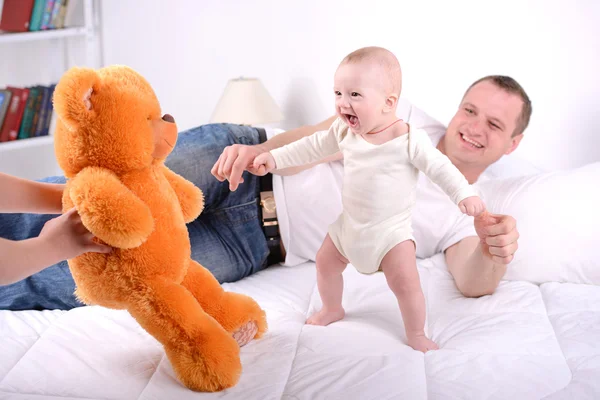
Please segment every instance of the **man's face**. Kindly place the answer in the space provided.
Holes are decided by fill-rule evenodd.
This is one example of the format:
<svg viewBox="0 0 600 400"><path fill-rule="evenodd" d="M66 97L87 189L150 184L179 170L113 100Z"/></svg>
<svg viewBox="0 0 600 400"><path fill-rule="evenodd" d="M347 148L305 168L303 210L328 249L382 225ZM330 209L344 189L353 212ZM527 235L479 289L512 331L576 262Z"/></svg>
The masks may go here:
<svg viewBox="0 0 600 400"><path fill-rule="evenodd" d="M485 168L494 163L504 155L509 154L516 149L523 135L513 135L523 103L519 96L507 92L488 81L483 81L474 86L467 92L454 116L448 126L445 139L445 148L446 154L451 160L464 164Z"/></svg>

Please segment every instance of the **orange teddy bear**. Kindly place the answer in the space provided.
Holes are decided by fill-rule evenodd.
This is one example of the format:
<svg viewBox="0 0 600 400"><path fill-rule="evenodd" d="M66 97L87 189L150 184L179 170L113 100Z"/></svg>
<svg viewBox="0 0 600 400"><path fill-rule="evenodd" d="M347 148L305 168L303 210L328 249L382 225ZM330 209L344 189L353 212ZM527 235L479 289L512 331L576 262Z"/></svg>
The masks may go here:
<svg viewBox="0 0 600 400"><path fill-rule="evenodd" d="M58 117L55 138L55 151L58 162L68 180L63 197L63 211L76 207L86 228L99 240L115 248L110 254L87 253L68 261L77 287L76 294L85 304L94 304L114 309L126 309L145 330L161 342L178 378L190 389L198 391L216 391L236 385L241 373L239 347L253 338L259 338L267 329L265 312L248 296L224 291L212 274L191 258L191 249L186 224L197 218L203 209L203 195L200 189L167 168L163 163L177 141L177 128L172 117L167 114L161 117L161 109L155 93L147 81L133 69L123 66L112 66L101 69L73 68L65 73L56 87L53 102Z"/></svg>

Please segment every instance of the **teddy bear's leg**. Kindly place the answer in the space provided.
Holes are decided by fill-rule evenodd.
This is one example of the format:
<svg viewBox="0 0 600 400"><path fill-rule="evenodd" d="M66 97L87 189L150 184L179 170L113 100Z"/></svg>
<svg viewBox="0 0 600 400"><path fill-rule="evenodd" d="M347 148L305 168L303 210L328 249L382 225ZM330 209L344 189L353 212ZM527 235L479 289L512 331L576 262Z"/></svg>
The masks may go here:
<svg viewBox="0 0 600 400"><path fill-rule="evenodd" d="M224 291L212 273L195 261L190 260L188 271L182 283L196 298L204 310L218 321L226 331L230 332L241 347L252 339L261 337L267 328L266 314L251 297L237 293Z"/></svg>
<svg viewBox="0 0 600 400"><path fill-rule="evenodd" d="M161 342L177 376L187 388L197 391L217 391L234 386L241 375L241 364L238 345L229 332L225 331L220 324L203 310L195 298L182 286L174 283L162 281L144 282L145 287L139 287L133 295L134 299L127 308L130 313L145 330Z"/></svg>

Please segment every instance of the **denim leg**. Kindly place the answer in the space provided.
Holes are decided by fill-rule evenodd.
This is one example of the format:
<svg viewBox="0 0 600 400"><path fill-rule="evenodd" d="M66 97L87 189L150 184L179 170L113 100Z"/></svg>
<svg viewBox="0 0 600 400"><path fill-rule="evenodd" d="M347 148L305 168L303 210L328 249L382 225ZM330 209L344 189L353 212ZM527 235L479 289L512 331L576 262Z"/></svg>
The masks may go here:
<svg viewBox="0 0 600 400"><path fill-rule="evenodd" d="M209 172L225 147L234 144L257 144L259 139L257 130L251 127L228 124L210 124L180 132L176 147L166 161L167 166L203 190L205 198L205 209L198 219L188 224L193 259L209 269L221 283L236 281L266 267L268 249L258 216L258 178L244 171L244 181L235 192L229 192L228 182L220 182ZM84 305L74 297L75 284L65 260L17 283L0 288L0 309L18 310L33 309L68 309ZM37 236L45 223L57 215L17 214L0 214L0 237L16 240L21 240ZM41 181L56 183L65 183L64 177L51 177Z"/></svg>
<svg viewBox="0 0 600 400"><path fill-rule="evenodd" d="M181 132L174 150L165 163L169 168L192 182L203 191L205 198L205 207L201 216L187 225L191 243L192 258L211 271L219 282L233 282L241 279L266 267L268 249L266 241L259 219L257 200L259 195L259 178L247 172L243 174L244 181L235 192L231 192L227 181L221 183L211 174L210 170L226 146L234 144L242 144L253 145L259 142L258 132L252 127L228 124L208 124Z"/></svg>

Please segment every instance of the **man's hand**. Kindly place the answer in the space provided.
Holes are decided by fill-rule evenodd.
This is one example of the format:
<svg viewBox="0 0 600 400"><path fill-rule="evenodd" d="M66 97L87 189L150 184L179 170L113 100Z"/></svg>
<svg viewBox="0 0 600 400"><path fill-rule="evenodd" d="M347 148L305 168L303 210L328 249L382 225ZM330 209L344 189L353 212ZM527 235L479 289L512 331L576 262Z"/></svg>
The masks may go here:
<svg viewBox="0 0 600 400"><path fill-rule="evenodd" d="M276 168L276 164L275 160L273 156L270 152L265 152L256 157L253 164L254 170L258 171L259 175L264 175L270 172Z"/></svg>
<svg viewBox="0 0 600 400"><path fill-rule="evenodd" d="M506 215L497 215L484 212L475 217L474 222L475 229L481 241L482 249L485 255L491 258L494 263L503 264L508 264L513 260L515 251L517 251L519 234L516 227L516 221L513 217Z"/></svg>
<svg viewBox="0 0 600 400"><path fill-rule="evenodd" d="M255 146L234 144L225 148L217 161L211 169L211 173L221 182L228 180L231 191L235 191L239 185L244 182L242 175L245 170L255 175L261 176L267 173L261 173L253 167L254 159L260 154L264 152L260 145L253 145Z"/></svg>

